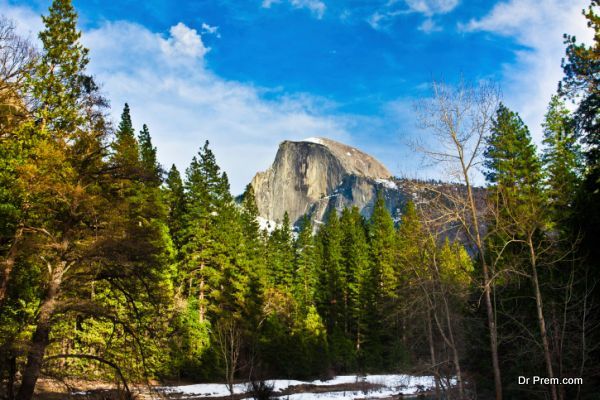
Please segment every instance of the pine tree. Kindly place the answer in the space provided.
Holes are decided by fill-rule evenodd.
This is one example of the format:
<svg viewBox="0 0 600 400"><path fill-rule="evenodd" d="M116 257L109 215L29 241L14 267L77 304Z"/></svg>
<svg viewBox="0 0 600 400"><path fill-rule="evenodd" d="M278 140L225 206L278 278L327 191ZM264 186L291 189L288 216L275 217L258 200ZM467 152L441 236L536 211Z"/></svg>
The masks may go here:
<svg viewBox="0 0 600 400"><path fill-rule="evenodd" d="M29 214L27 225L43 227L47 231L53 231L61 236L68 232L71 237L85 237L86 229L76 228L72 223L65 227L58 226L59 214L69 215L69 205L77 203L84 205L86 200L97 206L90 196L89 189L76 195L77 170L69 168L73 159L67 143L75 137L76 129L82 124L80 111L77 104L80 92L79 79L87 61L87 52L79 43L80 33L76 28L76 15L70 1L53 1L49 14L43 18L45 29L40 34L44 51L28 81L29 89L33 97L37 102L34 113L39 125L30 127L31 135L38 139L32 154L36 154L28 162L27 174L21 174L20 178L27 191L27 200L39 211L37 216ZM48 259L49 274L45 281L39 312L35 322L36 327L17 399L23 400L31 399L41 368L42 360L49 342L56 300L67 266L65 255L76 246L71 242L71 246L60 253L40 255ZM53 203L63 192L66 196L63 205ZM81 226L81 217L74 220ZM29 243L34 244L34 239L29 237ZM44 240L40 236L40 245Z"/></svg>
<svg viewBox="0 0 600 400"><path fill-rule="evenodd" d="M427 328L426 332L418 332L428 339L430 362L432 371L435 376L439 376L439 369L437 355L438 351L435 339L439 335L435 335L436 327L433 316L433 309L430 298L433 293L433 281L431 271L432 258L435 251L431 238L427 236L424 226L413 202L409 201L404 207L400 224L397 232L398 278L398 284L396 308L402 323L401 333L402 337L402 342L405 346L412 339L409 335L414 331L408 328L412 326L421 326L419 322L424 321ZM439 382L435 382L438 387Z"/></svg>
<svg viewBox="0 0 600 400"><path fill-rule="evenodd" d="M158 187L162 182L163 171L157 159L157 149L153 146L148 128L146 124L144 124L142 129L138 135L138 140L140 153L140 157L143 171L144 179L146 181L150 184Z"/></svg>
<svg viewBox="0 0 600 400"><path fill-rule="evenodd" d="M509 217L515 230L519 230L519 225L530 223L545 223L539 215L534 215L542 210L542 198L541 187L542 175L541 162L537 156L535 147L531 140L529 131L517 113L510 110L501 104L498 109L496 117L493 122L491 132L484 155L485 159L484 165L486 169L485 175L487 180L492 186L492 190L495 194L498 204L497 208L502 214L500 218ZM508 216L505 211L509 211Z"/></svg>
<svg viewBox="0 0 600 400"><path fill-rule="evenodd" d="M210 247L211 227L211 214L214 210L214 200L210 198L209 183L201 164L195 156L186 172L185 191L186 197L185 208L186 212L183 218L183 225L181 241L182 245L183 268L189 288L188 293L189 299L197 293L197 306L199 322L204 322L206 317L207 301L206 297L207 265L213 254ZM192 287L196 280L197 288Z"/></svg>
<svg viewBox="0 0 600 400"><path fill-rule="evenodd" d="M397 291L396 254L396 236L393 219L386 207L382 192L378 192L369 224L369 240L370 248L372 281L374 296L372 313L368 324L370 329L370 342L365 347L365 352L369 353L372 360L367 362L384 365L388 362L395 362L387 357L393 357L394 352L388 346L397 338L395 322L393 311Z"/></svg>
<svg viewBox="0 0 600 400"><path fill-rule="evenodd" d="M339 218L336 209L332 208L326 215L326 222L321 228L319 232L319 238L321 242L322 250L321 263L321 276L320 280L321 292L320 299L322 310L322 314L325 320L328 331L334 340L333 335L342 333L344 329L344 304L347 286L345 273L342 256L342 233Z"/></svg>
<svg viewBox="0 0 600 400"><path fill-rule="evenodd" d="M578 102L578 106L575 116L576 126L586 146L586 155L588 167L597 179L600 175L598 171L600 167L600 119L598 111L600 104L600 29L599 0L591 0L587 9L583 11L583 15L587 19L588 27L592 28L594 36L593 43L589 46L583 43L577 43L576 37L571 35L565 35L566 55L562 65L564 73L564 77L559 89L561 93ZM597 180L596 186L600 184Z"/></svg>
<svg viewBox="0 0 600 400"><path fill-rule="evenodd" d="M308 216L304 216L300 222L298 236L294 244L295 259L294 264L294 285L293 294L299 306L301 316L307 315L309 308L315 306L315 291L318 283L316 249L312 223Z"/></svg>
<svg viewBox="0 0 600 400"><path fill-rule="evenodd" d="M185 193L186 197L184 223L182 234L182 250L183 266L189 287L188 296L197 295L199 321L205 321L208 311L215 318L223 314L239 316L243 307L247 281L249 277L242 267L247 262L244 258L247 254L244 250L243 229L240 215L230 193L227 175L221 172L214 155L207 141L186 172ZM197 281L197 288L193 287L193 281Z"/></svg>
<svg viewBox="0 0 600 400"><path fill-rule="evenodd" d="M345 267L345 274L347 278L347 294L345 316L346 329L353 336L356 352L360 351L363 337L368 330L366 323L366 317L369 312L369 307L372 303L374 292L371 282L369 248L367 241L367 228L365 220L356 206L351 209L344 209L340 221L343 233L342 248L343 263Z"/></svg>
<svg viewBox="0 0 600 400"><path fill-rule="evenodd" d="M80 44L81 33L76 27L77 15L70 0L56 0L51 3L48 15L42 17L45 28L39 35L44 51L29 81L33 97L37 100L36 113L36 119L40 121L39 132L44 135L47 129L65 134L74 133L74 129L82 123L83 116L79 104L81 97L81 81L85 67L88 63L88 50Z"/></svg>
<svg viewBox="0 0 600 400"><path fill-rule="evenodd" d="M240 220L244 246L243 249L242 268L245 274L248 278L248 284L245 302L245 317L251 326L251 330L254 334L258 333L260 321L262 314L262 299L267 280L266 273L265 250L265 243L260 231L260 227L257 220L258 216L258 209L256 204L254 190L251 184L248 184L242 197L242 208L240 214Z"/></svg>
<svg viewBox="0 0 600 400"><path fill-rule="evenodd" d="M282 291L288 293L291 291L293 280L293 268L294 256L292 232L290 224L289 215L285 211L283 220L280 225L276 227L269 237L267 244L267 269L270 280L270 284Z"/></svg>
<svg viewBox="0 0 600 400"><path fill-rule="evenodd" d="M563 226L573 218L575 196L578 190L582 162L581 151L575 132L574 122L569 112L559 97L555 95L550 102L543 126L544 130L544 138L543 142L545 146L542 160L546 171L546 178L545 185L553 222L558 225L558 229L565 230Z"/></svg>
<svg viewBox="0 0 600 400"><path fill-rule="evenodd" d="M27 237L27 246L19 249L20 267L26 267L34 285L31 289L39 295L32 323L34 331L27 352L27 363L22 374L22 382L17 398L23 400L31 398L44 361L47 368L53 368L52 360L65 359L94 360L110 365L111 361L90 353L92 347L88 341L83 341L75 353L64 354L61 344L73 346L74 338L80 330L73 331L74 320L110 321L118 337L94 337L105 345L105 354L117 362L121 361L112 344L126 344L119 352L140 355L149 339L147 329L151 319L157 329L161 324L151 317L162 315L156 310L148 312L150 305L162 302L169 291L169 243L159 219L152 217L161 208L156 204L151 205L136 195L135 208L131 202L133 191L111 190L120 186L107 171L105 148L108 132L102 117L105 103L97 93L97 86L83 74L88 52L79 43L80 34L76 29L76 14L69 0L55 0L44 20L46 26L40 37L44 46L43 53L28 83L28 90L35 104L35 120L27 126L28 134L36 139L16 178L24 189L28 206L24 222L32 231ZM131 331L138 339L132 347Z"/></svg>
<svg viewBox="0 0 600 400"><path fill-rule="evenodd" d="M600 257L600 248L597 244L600 233L600 80L600 0L590 0L589 5L583 12L588 26L593 32L593 41L590 45L578 43L574 35L565 35L566 55L562 65L564 74L559 91L578 106L574 114L575 127L577 134L583 144L583 154L585 158L585 168L575 203L574 226L580 239L579 256L585 259L585 275L589 277L598 276L598 261ZM600 290L594 290L594 303L599 304L597 300L600 296ZM581 295L587 297L588 288L581 288ZM599 288L597 284L589 283L589 287Z"/></svg>
<svg viewBox="0 0 600 400"><path fill-rule="evenodd" d="M500 104L488 140L485 155L486 178L491 185L490 190L492 196L494 221L490 224L494 227L490 236L491 252L498 261L498 265L512 263L517 270L528 267L536 306L536 315L547 374L552 378L554 374L538 269L541 255L547 252L547 244L543 245L544 233L548 225L548 215L545 209L545 200L541 189L542 183L541 163L537 155L528 130L518 115ZM557 400L557 388L551 384L550 391L553 400Z"/></svg>
<svg viewBox="0 0 600 400"><path fill-rule="evenodd" d="M211 213L213 229L211 233L213 241L211 245L215 254L211 262L211 274L209 278L209 293L213 315L217 317L231 317L238 319L244 316L250 277L248 258L249 254L245 250L245 243L239 210L231 196L227 174L222 173L215 191L216 206L215 211Z"/></svg>
<svg viewBox="0 0 600 400"><path fill-rule="evenodd" d="M167 224L172 238L178 250L181 246L181 238L184 221L183 220L186 211L185 206L185 197L183 181L179 172L174 163L169 171L169 172L165 181L164 195L168 210Z"/></svg>
<svg viewBox="0 0 600 400"><path fill-rule="evenodd" d="M378 307L382 307L381 313L387 301L395 296L396 274L394 266L395 264L395 232L393 219L386 207L382 192L378 192L370 222L369 229L369 237L370 241L372 266L376 279L378 290L377 298Z"/></svg>
<svg viewBox="0 0 600 400"><path fill-rule="evenodd" d="M140 160L139 145L135 137L134 129L132 125L129 105L125 103L121 116L121 119L116 132L116 139L112 145L113 152L112 159L112 163L115 169L114 173L115 177L127 181L132 180L139 181L142 177L142 168Z"/></svg>

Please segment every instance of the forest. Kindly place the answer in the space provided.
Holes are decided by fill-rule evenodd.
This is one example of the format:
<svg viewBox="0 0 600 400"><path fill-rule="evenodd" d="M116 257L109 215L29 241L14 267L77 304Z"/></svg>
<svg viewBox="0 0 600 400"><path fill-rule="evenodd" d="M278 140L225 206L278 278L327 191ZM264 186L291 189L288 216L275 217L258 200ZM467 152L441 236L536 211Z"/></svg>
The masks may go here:
<svg viewBox="0 0 600 400"><path fill-rule="evenodd" d="M451 170L453 184L406 180L420 194L406 203L400 222L393 220L380 195L368 219L358 209L330 210L324 223L316 225L307 216L295 227L286 216L271 233L260 229L252 185L239 198L232 195L227 178L207 140L184 171L160 166L148 126L133 127L130 107L125 103L117 127L108 118L108 101L86 69L89 59L77 26L77 13L70 0L54 0L43 20L39 49L16 33L13 21L0 18L0 398L30 400L40 379L81 379L116 382L128 397L129 385L146 382L258 382L273 378L325 378L344 373L404 372L436 377L435 399L596 399L600 390L600 157L600 0L592 0L583 13L595 37L590 46L565 33L564 76L546 109L543 146L538 150L517 111L505 107L494 83L432 84L432 96L416 104L421 124L432 134L433 144L419 146L424 155ZM582 384L519 385L518 377L582 378ZM478 167L484 169L485 190L471 181Z"/></svg>

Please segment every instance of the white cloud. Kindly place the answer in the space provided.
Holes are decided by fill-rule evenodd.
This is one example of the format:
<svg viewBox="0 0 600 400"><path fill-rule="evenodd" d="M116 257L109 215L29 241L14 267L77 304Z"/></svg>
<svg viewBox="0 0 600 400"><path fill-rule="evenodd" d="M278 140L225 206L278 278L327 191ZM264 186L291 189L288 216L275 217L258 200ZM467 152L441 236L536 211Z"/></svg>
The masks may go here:
<svg viewBox="0 0 600 400"><path fill-rule="evenodd" d="M418 30L428 33L437 32L442 30L442 27L438 25L437 24L433 19L429 18L427 18L419 25Z"/></svg>
<svg viewBox="0 0 600 400"><path fill-rule="evenodd" d="M158 148L160 161L168 168L173 162L181 169L185 168L205 139L210 140L220 166L228 173L234 193L239 193L257 171L264 169L272 162L279 142L283 140L325 135L347 142L346 122L341 118L323 116L332 105L308 95L279 96L277 100L263 100L266 89L221 78L209 70L203 57L207 51L196 31L180 23L171 29L169 38L151 32L142 26L127 22L106 23L98 28L84 33L83 42L90 50L90 69L103 85L102 89L112 101L112 113L114 120L118 120L124 102L128 102L131 107L133 120L137 127L146 122Z"/></svg>
<svg viewBox="0 0 600 400"><path fill-rule="evenodd" d="M444 14L448 13L456 8L460 2L460 0L405 0L406 3L410 10L414 12L421 13L427 16L430 16L438 14Z"/></svg>
<svg viewBox="0 0 600 400"><path fill-rule="evenodd" d="M480 19L475 19L463 24L459 24L459 29L468 32L482 31L512 38L523 48L516 51L516 62L503 65L502 84L507 105L519 112L531 131L536 142L540 144L542 135L541 124L549 101L563 75L560 63L564 54L563 33L575 34L578 40L590 41L592 37L592 30L587 28L585 20L580 12L585 6L585 1L543 0L508 0L495 5L489 13Z"/></svg>
<svg viewBox="0 0 600 400"><path fill-rule="evenodd" d="M286 0L293 8L300 9L306 9L310 11L315 16L320 19L323 17L326 10L326 5L323 1L319 0ZM282 3L282 0L263 0L262 5L263 8L270 8L274 4Z"/></svg>
<svg viewBox="0 0 600 400"><path fill-rule="evenodd" d="M206 23L202 23L202 27L201 25L203 35L204 34L210 34L215 35L220 38L220 34L218 32L219 27L217 26L212 26Z"/></svg>
<svg viewBox="0 0 600 400"><path fill-rule="evenodd" d="M378 30L384 30L389 26L390 22L394 20L397 16L408 13L406 10L393 10L395 11L387 10L378 10L368 17L367 22L373 29Z"/></svg>
<svg viewBox="0 0 600 400"><path fill-rule="evenodd" d="M178 24L170 28L170 37L166 39L161 39L160 43L162 51L173 57L180 57L203 58L210 48L205 47L201 37L196 30L188 27L180 21Z"/></svg>
<svg viewBox="0 0 600 400"><path fill-rule="evenodd" d="M37 38L37 33L43 28L43 24L39 14L35 12L30 8L21 6L9 5L6 0L0 0L0 15L18 23L16 27L17 31L22 37L34 40Z"/></svg>
<svg viewBox="0 0 600 400"><path fill-rule="evenodd" d="M345 118L324 115L335 105L321 99L305 94L289 95L220 77L208 69L205 58L210 49L206 47L199 32L181 23L174 25L167 36L153 32L138 24L123 21L105 23L94 29L83 32L82 42L90 51L89 72L95 76L103 92L111 101L111 114L114 121L118 121L124 102L131 106L134 125L139 129L143 123L148 124L155 144L158 148L160 162L168 169L173 162L183 171L205 140L209 140L222 169L228 173L233 193L240 193L256 172L265 169L273 161L278 144L284 140L299 140L308 136L326 136L345 142L352 142L346 128L349 123ZM0 0L1 13L15 21L20 32L34 36L43 27L38 13L26 7L14 7ZM217 29L206 24L201 27L202 32L216 34ZM275 100L264 100L268 91Z"/></svg>
<svg viewBox="0 0 600 400"><path fill-rule="evenodd" d="M382 6L377 8L367 19L367 23L374 29L378 30L387 28L398 16L416 13L421 14L427 17L419 26L418 29L426 33L430 33L436 31L440 31L441 27L435 23L431 16L446 14L454 10L459 4L461 0L405 0L401 2L398 0L389 0Z"/></svg>

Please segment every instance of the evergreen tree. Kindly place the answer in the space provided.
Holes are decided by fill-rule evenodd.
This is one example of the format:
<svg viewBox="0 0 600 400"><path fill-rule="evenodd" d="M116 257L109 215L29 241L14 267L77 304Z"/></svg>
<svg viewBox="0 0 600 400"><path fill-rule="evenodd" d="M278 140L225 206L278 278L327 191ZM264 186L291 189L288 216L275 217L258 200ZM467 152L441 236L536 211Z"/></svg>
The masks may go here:
<svg viewBox="0 0 600 400"><path fill-rule="evenodd" d="M294 267L294 296L299 306L301 315L306 315L311 307L315 307L315 292L318 282L316 249L312 223L309 217L305 215L301 220L297 239L294 243L295 258Z"/></svg>
<svg viewBox="0 0 600 400"><path fill-rule="evenodd" d="M211 212L213 228L211 233L213 241L211 245L214 253L211 262L211 274L209 282L209 292L213 312L216 317L230 316L241 318L246 307L246 300L249 283L250 264L247 262L248 254L245 250L245 244L239 211L234 202L230 192L228 179L226 173L222 173L215 191L216 206L215 211Z"/></svg>
<svg viewBox="0 0 600 400"><path fill-rule="evenodd" d="M205 321L207 308L206 289L208 263L213 254L211 243L212 223L215 201L211 196L209 179L216 179L215 176L208 177L206 172L198 158L194 157L186 172L185 191L186 197L185 208L186 212L183 218L182 241L181 249L183 259L182 264L188 287L188 299L197 296L197 303L198 316L200 323ZM196 281L197 287L193 287Z"/></svg>
<svg viewBox="0 0 600 400"><path fill-rule="evenodd" d="M484 165L486 169L485 175L487 180L492 186L491 190L495 193L498 209L501 213L500 218L506 217L510 218L514 229L519 230L519 225L544 221L534 214L542 210L541 182L542 178L541 162L537 156L535 147L531 141L529 131L517 113L510 110L501 104L492 125L491 134L487 142L487 147L484 154L485 158Z"/></svg>
<svg viewBox="0 0 600 400"><path fill-rule="evenodd" d="M543 362L549 377L554 377L554 372L544 305L542 294L542 284L538 270L543 261L541 257L547 253L551 243L546 243L545 232L548 226L548 214L545 208L546 201L542 190L542 176L541 163L537 155L527 128L517 114L500 105L495 118L485 154L486 177L491 184L490 191L492 195L494 221L489 225L493 226L489 240L491 253L496 260L496 265L505 271L523 272L530 278L535 302L535 315L538 325L539 338L543 352ZM552 399L557 400L557 388L551 385L549 389Z"/></svg>
<svg viewBox="0 0 600 400"><path fill-rule="evenodd" d="M265 244L260 231L260 227L257 220L258 216L258 209L256 204L254 191L252 185L248 183L242 198L242 208L240 214L240 220L244 245L243 249L242 266L244 273L248 278L248 284L245 308L246 319L251 323L251 331L256 334L259 329L260 319L262 315L262 297L267 280L266 276L265 255Z"/></svg>
<svg viewBox="0 0 600 400"><path fill-rule="evenodd" d="M176 247L179 249L181 245L181 238L184 220L183 219L186 211L185 206L186 197L185 199L184 185L179 172L174 163L169 171L169 172L165 181L165 186L164 190L165 194L165 199L168 210L167 224Z"/></svg>
<svg viewBox="0 0 600 400"><path fill-rule="evenodd" d="M376 288L378 288L376 301L382 316L386 314L384 310L387 302L395 297L396 278L395 263L395 254L396 250L394 222L389 212L386 207L382 192L378 192L370 222L369 229L369 235L371 251L372 268L375 275Z"/></svg>
<svg viewBox="0 0 600 400"><path fill-rule="evenodd" d="M144 179L152 185L158 187L162 182L163 171L157 159L157 149L153 146L148 128L146 124L144 124L142 129L138 135L138 140L140 152L140 156L144 177Z"/></svg>
<svg viewBox="0 0 600 400"><path fill-rule="evenodd" d="M142 168L140 160L139 145L135 137L134 129L132 125L129 106L125 102L116 134L116 139L112 145L113 151L112 158L112 162L115 169L114 174L116 178L126 181L132 180L139 181L142 177Z"/></svg>
<svg viewBox="0 0 600 400"><path fill-rule="evenodd" d="M565 35L566 57L563 61L564 76L559 91L577 105L574 117L576 131L582 143L585 166L583 175L575 201L573 224L579 239L578 256L584 260L583 270L577 274L585 276L578 293L587 304L600 304L600 290L596 279L600 266L600 247L597 243L600 235L600 73L600 0L591 0L583 13L593 34L593 41L590 45L578 43L574 35ZM589 294L591 286L596 289ZM600 357L596 351L595 357ZM592 381L597 385L598 380Z"/></svg>
<svg viewBox="0 0 600 400"><path fill-rule="evenodd" d="M44 20L46 26L40 37L44 46L43 53L28 82L28 92L33 98L35 119L25 127L28 135L35 139L16 177L27 195L27 207L23 223L30 227L25 246L19 249L19 277L28 276L28 291L34 294L32 326L33 334L28 338L27 362L22 372L22 382L17 398L24 400L32 397L44 361L46 368L57 370L56 360L73 359L99 361L109 366L121 362L126 353L137 357L148 355L146 346L151 340L147 329L152 324L159 332L161 312L147 312L156 303L162 304L169 289L169 243L161 224L146 211L159 212L159 205L146 203L138 192L111 191L118 186L107 171L105 147L108 131L102 117L102 107L106 104L96 92L97 86L83 74L88 52L79 43L80 34L76 29L76 15L70 1L55 0ZM103 336L94 330L89 331L74 321L91 321L95 324L114 327L115 337ZM89 340L76 341L76 337L85 337L84 332L96 341L95 347ZM139 373L140 363L125 372ZM97 343L101 343L105 352L99 355ZM132 207L132 196L136 197L136 206ZM118 354L113 346L120 346Z"/></svg>
<svg viewBox="0 0 600 400"><path fill-rule="evenodd" d="M351 209L344 209L340 221L343 233L342 248L343 263L345 267L345 274L347 278L347 295L345 311L345 320L346 330L353 336L356 352L360 351L362 339L368 328L365 323L369 310L369 305L372 304L374 292L371 286L369 247L367 241L367 228L365 220L356 206Z"/></svg>
<svg viewBox="0 0 600 400"><path fill-rule="evenodd" d="M247 254L243 248L244 244L241 218L230 193L227 175L221 172L207 141L199 153L198 158L194 158L186 173L185 191L186 197L184 224L182 235L183 264L189 286L188 297L196 293L200 321L205 321L207 310L217 316L223 313L239 315L243 306L247 280L247 271L242 271L242 266L245 262L244 258ZM193 280L197 280L197 288L192 287Z"/></svg>
<svg viewBox="0 0 600 400"><path fill-rule="evenodd" d="M336 209L332 208L326 215L326 222L319 231L319 237L322 245L321 270L322 275L320 279L321 283L321 301L323 313L322 314L326 322L329 334L344 332L344 303L346 296L345 292L347 288L346 279L342 256L342 233L339 218Z"/></svg>
<svg viewBox="0 0 600 400"><path fill-rule="evenodd" d="M292 287L293 277L293 268L294 256L292 232L288 215L285 211L283 220L280 225L276 227L269 237L267 244L267 269L270 280L270 284L282 291L289 293Z"/></svg>
<svg viewBox="0 0 600 400"><path fill-rule="evenodd" d="M37 103L35 117L40 123L39 132L45 135L47 129L64 134L73 134L75 129L82 123L83 115L82 111L78 104L81 100L81 81L85 67L88 63L88 51L80 42L81 32L76 29L77 14L70 0L54 0L50 6L48 15L42 17L45 28L39 35L44 51L29 80L32 94Z"/></svg>
<svg viewBox="0 0 600 400"><path fill-rule="evenodd" d="M553 222L559 225L559 229L565 230L560 226L572 221L575 196L578 190L581 168L581 152L575 132L575 126L569 112L559 97L555 95L550 102L543 126L544 130L544 138L543 142L545 146L542 160L546 171L546 190Z"/></svg>
<svg viewBox="0 0 600 400"><path fill-rule="evenodd" d="M572 35L565 35L566 55L562 65L565 74L560 86L560 92L572 99L578 101L578 106L575 116L576 127L586 145L586 152L587 164L590 169L589 173L593 173L596 179L595 184L599 185L598 179L600 175L598 171L600 167L600 119L598 111L600 104L600 19L599 12L600 0L591 0L587 9L582 12L587 21L588 27L593 28L593 43L589 46L583 43L577 43L576 37Z"/></svg>

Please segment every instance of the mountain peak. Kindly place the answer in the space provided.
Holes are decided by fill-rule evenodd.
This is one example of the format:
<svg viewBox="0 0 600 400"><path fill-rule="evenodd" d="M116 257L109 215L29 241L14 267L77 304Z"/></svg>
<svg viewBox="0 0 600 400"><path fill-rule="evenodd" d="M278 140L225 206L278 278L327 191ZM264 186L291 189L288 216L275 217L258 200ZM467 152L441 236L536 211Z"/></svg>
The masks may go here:
<svg viewBox="0 0 600 400"><path fill-rule="evenodd" d="M366 215L373 203L377 190L394 191L395 187L389 179L391 175L388 169L373 157L353 147L327 138L313 137L300 141L282 141L272 166L264 172L259 172L252 181L260 216L269 220L281 221L285 212L288 212L291 221L295 222L303 215L308 213L317 221L321 219L328 209L333 207L339 209L345 207L358 206Z"/></svg>
<svg viewBox="0 0 600 400"><path fill-rule="evenodd" d="M350 173L375 179L387 179L391 177L389 170L380 162L368 154L354 147L323 137L311 137L298 142L286 141L281 144L287 142L299 144L306 143L320 145L326 147L343 165L346 170Z"/></svg>

